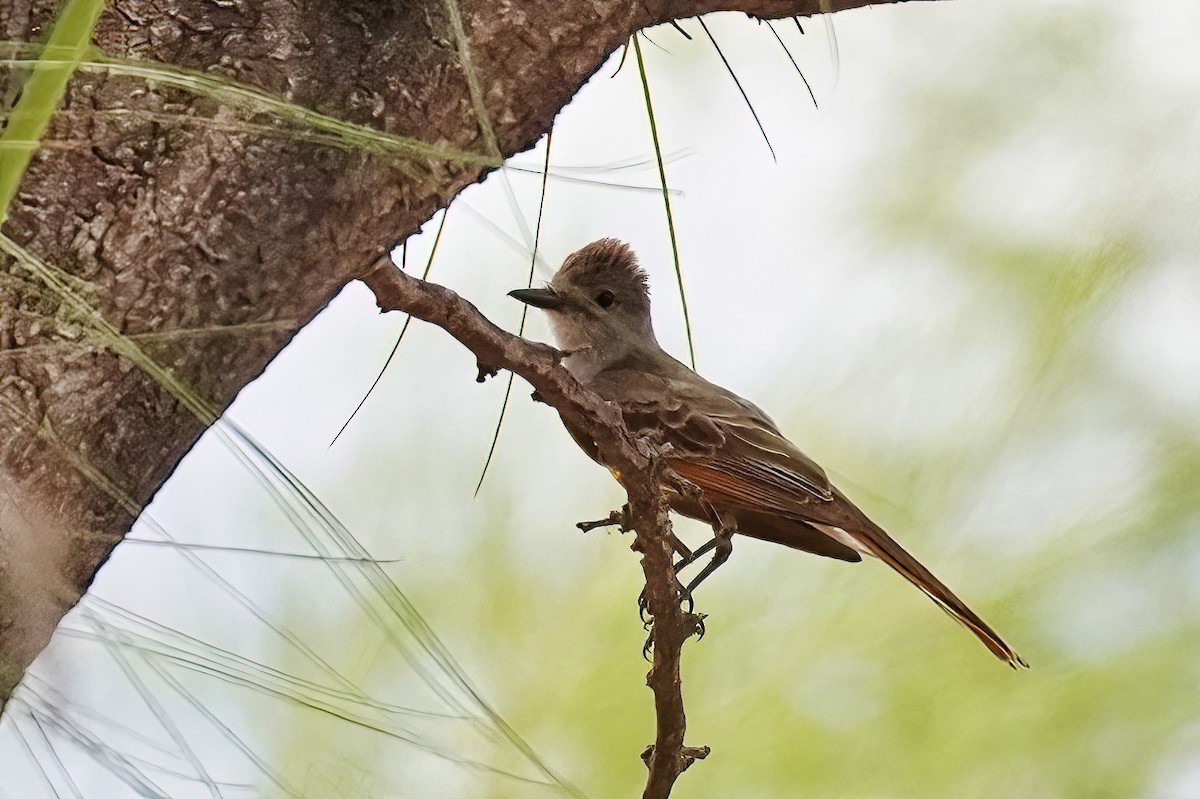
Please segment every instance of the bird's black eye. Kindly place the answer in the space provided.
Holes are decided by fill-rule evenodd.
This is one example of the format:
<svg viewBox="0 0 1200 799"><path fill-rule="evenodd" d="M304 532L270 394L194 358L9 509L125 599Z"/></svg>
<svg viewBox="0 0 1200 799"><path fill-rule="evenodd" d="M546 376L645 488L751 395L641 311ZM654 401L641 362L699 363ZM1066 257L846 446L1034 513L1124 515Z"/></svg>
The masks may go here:
<svg viewBox="0 0 1200 799"><path fill-rule="evenodd" d="M612 291L604 290L596 296L595 300L598 305L603 308L609 308L615 301L615 296Z"/></svg>

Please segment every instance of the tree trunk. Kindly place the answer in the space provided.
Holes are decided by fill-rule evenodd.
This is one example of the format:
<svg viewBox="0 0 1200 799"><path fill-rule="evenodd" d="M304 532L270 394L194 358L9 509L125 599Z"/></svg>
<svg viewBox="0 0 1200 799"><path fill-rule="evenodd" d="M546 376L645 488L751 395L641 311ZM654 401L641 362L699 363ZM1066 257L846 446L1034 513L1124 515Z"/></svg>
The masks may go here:
<svg viewBox="0 0 1200 799"><path fill-rule="evenodd" d="M2 229L9 253L0 257L0 707L62 617L207 423L341 287L504 158L531 146L551 125L555 114L613 51L643 26L717 10L739 10L765 17L804 15L892 0L768 0L644 3L621 0L534 0L498 4L483 0L233 0L110 0L93 37L108 63L92 56L71 78L61 107L23 177ZM52 0L5 0L0 10L0 40L42 43L59 7ZM266 94L197 87L195 77L149 80L136 69L148 60L239 83ZM0 109L7 120L29 70L26 65L0 67Z"/></svg>

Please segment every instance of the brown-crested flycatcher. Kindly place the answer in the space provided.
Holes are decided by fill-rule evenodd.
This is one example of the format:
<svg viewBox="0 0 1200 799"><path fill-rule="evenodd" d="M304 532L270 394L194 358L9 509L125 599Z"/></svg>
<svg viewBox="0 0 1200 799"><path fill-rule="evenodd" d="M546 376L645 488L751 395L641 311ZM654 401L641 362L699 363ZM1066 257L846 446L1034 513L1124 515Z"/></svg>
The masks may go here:
<svg viewBox="0 0 1200 799"><path fill-rule="evenodd" d="M704 379L660 348L653 331L647 278L630 247L614 239L601 239L570 255L545 288L512 290L509 296L546 311L557 346L565 352L564 365L581 384L619 407L631 431L649 431L667 445L666 464L679 483L665 486L672 510L712 524L717 536L685 560L715 549L712 561L689 586L689 591L729 557L734 532L848 562L859 562L863 554L876 557L895 569L973 633L998 657L1014 667L1027 665L979 616L830 483L823 469L787 440L769 416L749 401ZM595 443L568 425L568 431L589 456L600 462Z"/></svg>

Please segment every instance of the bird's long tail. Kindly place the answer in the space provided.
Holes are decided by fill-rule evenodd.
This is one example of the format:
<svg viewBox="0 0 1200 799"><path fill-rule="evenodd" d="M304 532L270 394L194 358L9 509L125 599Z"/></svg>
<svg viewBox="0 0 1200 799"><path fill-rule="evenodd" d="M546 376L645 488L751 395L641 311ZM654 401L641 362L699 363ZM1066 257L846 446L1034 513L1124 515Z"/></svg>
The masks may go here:
<svg viewBox="0 0 1200 799"><path fill-rule="evenodd" d="M974 633L991 652L1015 669L1028 666L1021 656L1005 643L996 632L927 569L878 526L863 517L865 531L850 533L867 550L901 574L924 593L953 618Z"/></svg>

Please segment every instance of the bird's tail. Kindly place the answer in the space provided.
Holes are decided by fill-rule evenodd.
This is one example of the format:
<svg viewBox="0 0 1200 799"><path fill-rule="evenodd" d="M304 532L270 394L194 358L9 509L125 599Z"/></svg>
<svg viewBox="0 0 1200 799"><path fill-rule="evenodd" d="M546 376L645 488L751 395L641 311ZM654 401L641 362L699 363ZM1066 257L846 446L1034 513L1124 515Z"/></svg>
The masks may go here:
<svg viewBox="0 0 1200 799"><path fill-rule="evenodd" d="M952 617L976 635L991 652L1015 669L1029 666L1018 653L1008 646L990 626L971 610L946 586L884 531L864 517L865 531L850 533L864 548L897 571L923 592Z"/></svg>

